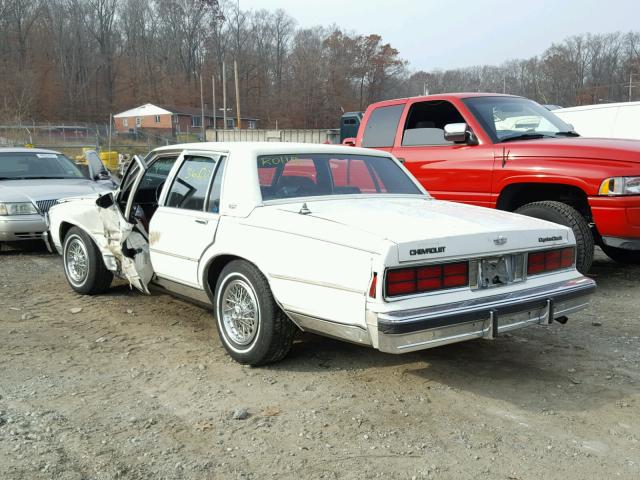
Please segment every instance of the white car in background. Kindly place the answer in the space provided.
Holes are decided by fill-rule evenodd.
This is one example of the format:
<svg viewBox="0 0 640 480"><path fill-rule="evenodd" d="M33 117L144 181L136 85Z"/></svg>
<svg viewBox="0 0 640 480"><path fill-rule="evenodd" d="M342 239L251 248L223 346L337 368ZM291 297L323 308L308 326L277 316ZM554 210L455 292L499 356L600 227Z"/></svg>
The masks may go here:
<svg viewBox="0 0 640 480"><path fill-rule="evenodd" d="M97 199L72 200L57 205L50 210L51 237L63 260L67 280L75 291L86 294L104 293L115 274L147 294L152 285L213 308L221 341L233 359L256 366L281 359L289 352L296 330L310 331L397 354L475 338L493 338L503 332L535 324L549 324L585 307L596 283L575 271L575 239L569 228L544 221L500 211L434 200L393 156L385 152L343 146L273 143L199 143L158 148L144 159L134 158L117 192Z"/></svg>

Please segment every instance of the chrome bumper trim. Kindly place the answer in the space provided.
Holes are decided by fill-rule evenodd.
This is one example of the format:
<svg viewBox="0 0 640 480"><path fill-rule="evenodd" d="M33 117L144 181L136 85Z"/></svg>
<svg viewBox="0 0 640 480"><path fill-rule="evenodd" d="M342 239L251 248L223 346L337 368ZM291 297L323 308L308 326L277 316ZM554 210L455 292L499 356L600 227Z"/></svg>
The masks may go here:
<svg viewBox="0 0 640 480"><path fill-rule="evenodd" d="M491 311L500 316L543 307L549 299L555 303L590 295L595 291L596 285L592 279L581 276L574 279L533 288L443 305L439 305L410 310L404 310L378 314L378 332L385 334L404 334L461 323L488 319ZM557 316L563 316L556 311Z"/></svg>
<svg viewBox="0 0 640 480"><path fill-rule="evenodd" d="M469 308L447 309L445 314L428 309L431 315L417 319L414 311L407 321L390 323L384 319L390 315L378 315L378 350L389 353L402 353L430 348L477 338L495 339L499 334L536 324L549 325L553 320L583 309L588 305L589 297L595 290L595 281L584 277L578 279L520 292L522 298L518 300L490 297L494 301Z"/></svg>

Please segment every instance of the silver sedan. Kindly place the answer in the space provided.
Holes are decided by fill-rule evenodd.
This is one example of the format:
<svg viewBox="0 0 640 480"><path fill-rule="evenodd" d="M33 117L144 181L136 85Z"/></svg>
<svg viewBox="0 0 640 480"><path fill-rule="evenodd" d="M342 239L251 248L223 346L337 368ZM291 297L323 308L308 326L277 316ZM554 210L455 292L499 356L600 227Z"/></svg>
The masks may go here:
<svg viewBox="0 0 640 480"><path fill-rule="evenodd" d="M50 150L23 148L0 148L0 249L2 244L28 240L47 239L47 225L45 217L50 207L57 203L62 198L78 196L95 195L112 190L116 186L110 178L108 171L94 162L90 162L87 175L75 163L61 153ZM93 153L93 161L98 156Z"/></svg>

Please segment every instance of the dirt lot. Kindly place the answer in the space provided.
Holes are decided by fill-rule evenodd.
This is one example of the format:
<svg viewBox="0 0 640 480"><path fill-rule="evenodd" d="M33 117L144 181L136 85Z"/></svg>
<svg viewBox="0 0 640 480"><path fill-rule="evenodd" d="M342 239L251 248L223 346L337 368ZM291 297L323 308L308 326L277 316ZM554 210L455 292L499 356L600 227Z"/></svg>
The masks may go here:
<svg viewBox="0 0 640 480"><path fill-rule="evenodd" d="M640 478L640 267L620 267L599 254L592 272L600 285L591 309L570 319L566 326L534 327L495 340L470 342L403 356L394 356L315 336L302 336L285 362L266 368L253 369L231 362L221 346L209 312L163 295L145 297L120 284L109 295L90 298L74 294L65 282L58 257L39 251L0 254L0 479L235 479L294 478L583 479ZM233 419L236 414L247 408L248 418Z"/></svg>

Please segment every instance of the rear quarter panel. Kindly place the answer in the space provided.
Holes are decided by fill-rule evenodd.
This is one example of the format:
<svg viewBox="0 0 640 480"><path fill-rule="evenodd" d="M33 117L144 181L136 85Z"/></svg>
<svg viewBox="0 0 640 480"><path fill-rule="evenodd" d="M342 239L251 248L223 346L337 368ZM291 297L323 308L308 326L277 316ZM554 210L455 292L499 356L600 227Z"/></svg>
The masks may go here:
<svg viewBox="0 0 640 480"><path fill-rule="evenodd" d="M271 228L253 224L247 219L222 217L214 243L205 253L200 265L200 277L205 281L206 267L212 259L220 255L234 255L255 264L266 277L276 300L285 310L344 324L365 327L365 312L366 296L372 275L372 263L378 254L322 240L314 236L287 231L284 225L275 225Z"/></svg>

